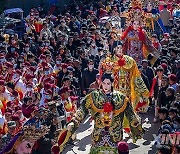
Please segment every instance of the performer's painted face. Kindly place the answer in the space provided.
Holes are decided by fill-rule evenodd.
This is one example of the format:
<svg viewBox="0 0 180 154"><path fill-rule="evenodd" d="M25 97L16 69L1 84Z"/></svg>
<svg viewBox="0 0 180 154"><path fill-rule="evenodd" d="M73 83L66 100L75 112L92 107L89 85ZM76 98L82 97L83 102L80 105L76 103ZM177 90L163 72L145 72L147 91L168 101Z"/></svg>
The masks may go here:
<svg viewBox="0 0 180 154"><path fill-rule="evenodd" d="M114 48L116 56L122 56L123 55L122 50L122 45L118 45L115 49Z"/></svg>
<svg viewBox="0 0 180 154"><path fill-rule="evenodd" d="M147 11L150 12L152 11L152 4L149 2L147 5Z"/></svg>
<svg viewBox="0 0 180 154"><path fill-rule="evenodd" d="M108 79L104 79L102 82L102 87L103 91L107 94L111 92L112 82Z"/></svg>
<svg viewBox="0 0 180 154"><path fill-rule="evenodd" d="M34 143L32 143L28 141L25 141L21 143L16 150L17 154L30 154L32 150L33 146Z"/></svg>
<svg viewBox="0 0 180 154"><path fill-rule="evenodd" d="M134 30L138 30L138 29L140 25L139 21L135 20L133 23L133 28Z"/></svg>

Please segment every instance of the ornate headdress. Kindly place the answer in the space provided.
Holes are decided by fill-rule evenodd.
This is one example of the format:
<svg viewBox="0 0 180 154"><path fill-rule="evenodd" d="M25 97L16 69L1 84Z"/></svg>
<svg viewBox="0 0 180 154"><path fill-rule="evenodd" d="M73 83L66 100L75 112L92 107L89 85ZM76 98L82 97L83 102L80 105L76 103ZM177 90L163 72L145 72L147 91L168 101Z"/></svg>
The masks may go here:
<svg viewBox="0 0 180 154"><path fill-rule="evenodd" d="M137 9L142 10L142 2L138 0L132 0L131 4L130 5L131 8L133 9Z"/></svg>
<svg viewBox="0 0 180 154"><path fill-rule="evenodd" d="M126 22L127 20L127 25L130 26L132 22L133 21L137 20L141 22L142 25L144 22L144 14L142 10L142 2L139 0L132 0L128 11L127 14L127 18Z"/></svg>
<svg viewBox="0 0 180 154"><path fill-rule="evenodd" d="M105 71L107 73L111 73L112 71L113 65L112 64L111 57L109 56L103 61L102 61L100 66L100 70L102 70L102 75ZM100 74L101 74L101 73L100 72Z"/></svg>
<svg viewBox="0 0 180 154"><path fill-rule="evenodd" d="M1 151L0 152L5 153L16 153L15 151L19 148L17 147L23 146L23 143L26 142L28 143L30 147L29 148L31 147L32 148L35 142L36 141L42 137L49 132L49 127L47 126L41 125L40 127L36 125L38 123L28 123L27 125L23 126L23 130L21 131L16 135L14 137L5 148Z"/></svg>
<svg viewBox="0 0 180 154"><path fill-rule="evenodd" d="M49 129L49 127L44 125L39 126L41 127L37 127L34 125L25 125L23 129L24 133L23 138L26 140L35 141L42 137L46 134L48 133Z"/></svg>

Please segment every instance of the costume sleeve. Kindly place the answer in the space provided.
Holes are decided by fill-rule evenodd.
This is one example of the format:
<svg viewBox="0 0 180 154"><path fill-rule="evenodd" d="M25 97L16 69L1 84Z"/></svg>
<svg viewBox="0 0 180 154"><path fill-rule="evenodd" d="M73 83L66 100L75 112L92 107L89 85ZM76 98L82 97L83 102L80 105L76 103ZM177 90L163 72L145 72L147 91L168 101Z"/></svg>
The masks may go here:
<svg viewBox="0 0 180 154"><path fill-rule="evenodd" d="M133 107L132 106L128 101L127 106L125 110L125 116L126 116L128 121L129 121L131 133L132 136L131 136L133 140L133 142L135 142L139 139L142 138L142 137L144 133L144 131L141 124L141 120L139 116L133 111Z"/></svg>
<svg viewBox="0 0 180 154"><path fill-rule="evenodd" d="M131 87L135 90L133 91L132 92L132 100L134 109L138 112L144 112L146 111L149 104L149 92L145 84L137 67L137 65L135 61L134 62L132 74Z"/></svg>
<svg viewBox="0 0 180 154"><path fill-rule="evenodd" d="M126 40L127 38L128 33L133 30L133 27L131 26L129 26L124 32L121 37L121 40Z"/></svg>
<svg viewBox="0 0 180 154"><path fill-rule="evenodd" d="M145 31L143 31L144 35L143 46L143 54L146 59L151 52L156 58L160 58L158 57L160 56L158 50L153 46L151 41L148 37Z"/></svg>
<svg viewBox="0 0 180 154"><path fill-rule="evenodd" d="M121 41L122 39L124 43L123 48L123 52L125 55L128 49L128 33L134 29L130 26L124 31L124 32L121 37Z"/></svg>
<svg viewBox="0 0 180 154"><path fill-rule="evenodd" d="M79 126L80 122L81 122L85 119L89 112L88 110L91 108L91 105L93 101L91 92L90 94L86 95L86 97L82 100L80 108L77 110L75 116L72 121L74 124L73 132L77 131L76 130Z"/></svg>
<svg viewBox="0 0 180 154"><path fill-rule="evenodd" d="M91 93L89 94L82 100L80 108L78 109L74 118L67 124L67 128L66 128L60 132L60 133L58 137L57 144L55 144L52 148L52 152L55 154L62 152L66 143L71 139L73 139L73 135L79 126L81 121L82 122L84 120L88 113L88 111L91 107L91 104L93 100L92 101L92 97ZM71 128L71 130L68 129L69 125Z"/></svg>

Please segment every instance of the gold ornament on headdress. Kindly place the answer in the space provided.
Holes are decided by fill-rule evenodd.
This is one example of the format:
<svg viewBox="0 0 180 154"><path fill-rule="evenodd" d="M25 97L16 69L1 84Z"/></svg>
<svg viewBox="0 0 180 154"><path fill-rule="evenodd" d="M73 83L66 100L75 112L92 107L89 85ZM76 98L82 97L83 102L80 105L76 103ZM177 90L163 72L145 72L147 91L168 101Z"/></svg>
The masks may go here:
<svg viewBox="0 0 180 154"><path fill-rule="evenodd" d="M142 2L139 0L132 0L130 6L130 7L127 13L127 18L126 22L127 20L127 25L129 26L131 25L133 21L140 21L141 25L145 24L144 23L144 14L142 10Z"/></svg>
<svg viewBox="0 0 180 154"><path fill-rule="evenodd" d="M132 9L138 9L136 8L142 9L142 2L139 0L132 0L130 6Z"/></svg>
<svg viewBox="0 0 180 154"><path fill-rule="evenodd" d="M112 71L113 65L112 64L111 57L109 56L103 61L102 61L100 66L102 71L103 71L103 73L107 72L105 73L111 73Z"/></svg>
<svg viewBox="0 0 180 154"><path fill-rule="evenodd" d="M41 128L36 128L34 124L32 125L27 125L23 126L23 133L15 142L11 149L7 152L4 154L12 154L16 153L16 149L20 146L19 145L25 141L27 141L34 144L34 142L41 138L42 137L50 131L48 130L50 130L48 126L46 126L42 125Z"/></svg>
<svg viewBox="0 0 180 154"><path fill-rule="evenodd" d="M23 138L23 139L31 141L35 141L42 137L46 134L48 133L49 129L49 127L44 125L43 126L42 124L40 128L36 128L36 126L34 125L25 125L23 128L24 133Z"/></svg>

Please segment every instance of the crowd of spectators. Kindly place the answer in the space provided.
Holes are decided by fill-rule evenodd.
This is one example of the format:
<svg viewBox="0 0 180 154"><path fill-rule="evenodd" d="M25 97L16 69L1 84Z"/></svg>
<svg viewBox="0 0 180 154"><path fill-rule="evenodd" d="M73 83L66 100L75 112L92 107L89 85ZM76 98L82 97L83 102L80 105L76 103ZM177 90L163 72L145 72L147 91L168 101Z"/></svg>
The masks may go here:
<svg viewBox="0 0 180 154"><path fill-rule="evenodd" d="M68 121L70 121L80 104L80 98L84 96L92 90L99 88L99 80L98 67L101 60L105 57L107 52L112 50L112 46L114 39L111 35L114 28L109 20L103 24L99 24L99 19L105 16L119 16L121 11L128 10L129 0L118 1L118 0L99 1L95 0L89 1L84 1L75 1L70 6L66 6L61 13L56 16L51 15L57 10L54 5L46 15L40 8L31 8L29 15L25 18L26 24L25 32L21 40L16 33L10 34L1 33L0 40L0 105L1 111L0 116L0 150L6 147L10 141L23 127L29 119L37 118L40 124L46 125L50 127L48 134L40 138L33 147L32 153L49 154L52 146L56 141L57 132L65 126ZM151 58L142 61L142 65L138 66L145 83L150 92L151 105L155 104L155 115L154 122L161 121L161 126L158 131L158 134L171 134L180 131L180 119L179 115L180 105L180 59L179 55L180 47L180 18L172 18L172 11L167 11L167 5L164 5L164 9L160 12L160 16L168 32L159 39L156 34L152 36L152 44L158 49L160 56L152 67L150 63ZM168 154L171 148L168 146L158 146L158 152L162 154ZM179 145L172 149L179 150ZM175 10L177 5L172 5Z"/></svg>

